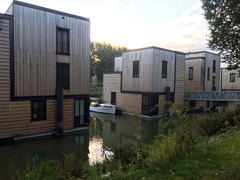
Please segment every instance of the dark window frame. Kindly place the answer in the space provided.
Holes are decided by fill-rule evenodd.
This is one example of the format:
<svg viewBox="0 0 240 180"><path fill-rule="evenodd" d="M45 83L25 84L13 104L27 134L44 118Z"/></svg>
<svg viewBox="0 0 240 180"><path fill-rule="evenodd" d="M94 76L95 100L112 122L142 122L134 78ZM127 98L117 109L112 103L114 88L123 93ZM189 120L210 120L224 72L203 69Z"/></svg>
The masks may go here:
<svg viewBox="0 0 240 180"><path fill-rule="evenodd" d="M135 61L133 61L133 73L132 77L134 78L138 78L139 76L139 66L140 62L137 60Z"/></svg>
<svg viewBox="0 0 240 180"><path fill-rule="evenodd" d="M210 79L210 67L208 67L207 76L207 81L211 80Z"/></svg>
<svg viewBox="0 0 240 180"><path fill-rule="evenodd" d="M189 80L193 80L193 67L189 67ZM190 74L190 72L191 72L191 73Z"/></svg>
<svg viewBox="0 0 240 180"><path fill-rule="evenodd" d="M213 60L213 73L216 73L216 60Z"/></svg>
<svg viewBox="0 0 240 180"><path fill-rule="evenodd" d="M111 92L111 104L116 105L116 92Z"/></svg>
<svg viewBox="0 0 240 180"><path fill-rule="evenodd" d="M158 106L155 105L158 105L159 101L159 95L148 95L142 94L142 114L145 115L151 116L158 115L159 111L159 110Z"/></svg>
<svg viewBox="0 0 240 180"><path fill-rule="evenodd" d="M236 81L235 74L236 73L230 73L230 82L235 82ZM233 76L233 80L232 78Z"/></svg>
<svg viewBox="0 0 240 180"><path fill-rule="evenodd" d="M57 63L56 66L56 85L58 89L59 87L59 81L58 77L59 79L58 74L58 65L67 66L68 68L68 72L67 75L68 73L68 77L67 80L68 78L67 86L65 87L61 87L64 89L70 89L70 64L68 63ZM63 82L62 84L64 84Z"/></svg>
<svg viewBox="0 0 240 180"><path fill-rule="evenodd" d="M32 100L31 103L31 121L38 121L47 120L47 100ZM39 117L40 112L39 111L39 107L38 109L38 117L36 118L33 117L33 112L34 108L33 110L34 106L33 105L36 101L38 104L38 108L39 106L40 101L41 102L44 102L44 117L42 118Z"/></svg>
<svg viewBox="0 0 240 180"><path fill-rule="evenodd" d="M56 54L61 55L70 55L70 29L63 28L59 27L57 27L56 30ZM63 53L63 32L66 32L67 34L67 51L69 51L65 53L64 51ZM62 37L61 42L61 49L59 52L58 47L58 41L59 43L58 35L58 31L62 32L61 33L61 39Z"/></svg>
<svg viewBox="0 0 240 180"><path fill-rule="evenodd" d="M163 59L162 64L162 69L161 78L167 78L168 70L168 61L164 61ZM165 66L167 67L164 67Z"/></svg>

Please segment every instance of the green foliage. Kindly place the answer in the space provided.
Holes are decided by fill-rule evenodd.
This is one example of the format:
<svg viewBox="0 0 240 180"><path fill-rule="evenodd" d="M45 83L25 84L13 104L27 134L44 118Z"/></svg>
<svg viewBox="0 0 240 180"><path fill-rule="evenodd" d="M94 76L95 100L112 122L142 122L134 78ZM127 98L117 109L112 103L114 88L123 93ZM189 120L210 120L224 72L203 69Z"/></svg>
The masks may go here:
<svg viewBox="0 0 240 180"><path fill-rule="evenodd" d="M167 117L168 121L166 122L168 127L172 127L174 128L170 129L167 135L162 134L159 134L152 144L149 147L149 157L146 159L152 163L162 163L169 162L169 160L185 153L193 151L195 146L197 143L197 137L198 137L195 130L195 124L192 120L191 122L188 115L176 109L174 105L170 106L170 111L168 116L164 116ZM167 125L162 125L165 126Z"/></svg>
<svg viewBox="0 0 240 180"><path fill-rule="evenodd" d="M238 0L202 0L203 4L202 9L203 7L205 17L209 25L210 33L209 37L208 42L209 47L216 51L220 51L221 57L222 55L223 60L229 64L229 69L238 69L240 62L240 40L239 42L240 36L240 1Z"/></svg>
<svg viewBox="0 0 240 180"><path fill-rule="evenodd" d="M122 55L122 52L127 49L126 47L116 46L102 42L104 43L96 42L91 42L91 76L97 75L96 76L98 80L98 81L102 82L103 80L103 73L108 72L113 72L114 70L114 58L118 55Z"/></svg>
<svg viewBox="0 0 240 180"><path fill-rule="evenodd" d="M103 86L99 86L98 84L98 86L94 85L96 86L91 86L90 89L90 97L102 98L103 92Z"/></svg>

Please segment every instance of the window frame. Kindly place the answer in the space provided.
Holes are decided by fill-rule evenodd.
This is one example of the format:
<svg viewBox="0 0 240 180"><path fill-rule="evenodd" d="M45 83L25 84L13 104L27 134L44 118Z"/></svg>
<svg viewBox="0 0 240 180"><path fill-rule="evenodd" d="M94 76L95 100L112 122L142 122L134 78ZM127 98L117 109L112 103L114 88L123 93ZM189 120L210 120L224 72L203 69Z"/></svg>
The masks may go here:
<svg viewBox="0 0 240 180"><path fill-rule="evenodd" d="M193 67L189 67L189 77L188 75L189 79L189 80L193 80ZM192 70L192 74L190 74L190 70Z"/></svg>
<svg viewBox="0 0 240 180"><path fill-rule="evenodd" d="M67 87L61 87L64 89L70 89L70 64L68 63L58 63L57 61L56 66L56 87L59 88L62 88L60 87L59 87L58 76L58 65L63 65L68 67L68 78Z"/></svg>
<svg viewBox="0 0 240 180"><path fill-rule="evenodd" d="M47 120L47 100L31 100L31 121L38 121ZM34 102L38 102L38 108L39 106L39 102L44 102L44 118L38 118L40 117L36 118L33 118L33 111L34 105L33 107ZM39 115L39 107L38 109L38 117Z"/></svg>
<svg viewBox="0 0 240 180"><path fill-rule="evenodd" d="M70 55L70 29L60 27L56 27L56 54L59 55ZM67 32L67 51L69 52L65 53L63 51L63 34L62 32ZM62 38L61 45L61 50L59 53L57 46L58 48L58 31L61 31L61 38Z"/></svg>
<svg viewBox="0 0 240 180"><path fill-rule="evenodd" d="M168 61L162 60L162 69L161 78L167 78L168 70ZM166 71L166 74L163 74L164 70L164 66L163 68L164 63L166 63L166 69L165 67Z"/></svg>
<svg viewBox="0 0 240 180"><path fill-rule="evenodd" d="M235 82L236 80L236 78L235 75L236 77L235 73L230 73L230 82ZM231 78L232 76L233 74L233 79Z"/></svg>
<svg viewBox="0 0 240 180"><path fill-rule="evenodd" d="M210 67L208 67L207 76L207 81L210 81Z"/></svg>
<svg viewBox="0 0 240 180"><path fill-rule="evenodd" d="M213 60L213 73L216 73L216 60Z"/></svg>
<svg viewBox="0 0 240 180"><path fill-rule="evenodd" d="M132 76L133 78L139 78L139 64L140 64L139 60L133 61L133 73ZM136 66L136 64L138 65L138 68L135 67ZM137 69L137 71L136 70ZM134 67L135 67L135 68Z"/></svg>

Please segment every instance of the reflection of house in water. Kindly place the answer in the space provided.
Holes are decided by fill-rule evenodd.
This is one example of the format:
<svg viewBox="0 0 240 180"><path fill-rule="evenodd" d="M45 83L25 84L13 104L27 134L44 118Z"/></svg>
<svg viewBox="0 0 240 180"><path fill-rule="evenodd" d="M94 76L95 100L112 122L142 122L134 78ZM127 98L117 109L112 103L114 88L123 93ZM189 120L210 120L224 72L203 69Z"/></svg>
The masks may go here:
<svg viewBox="0 0 240 180"><path fill-rule="evenodd" d="M103 102L110 102L117 105L122 111L139 115L155 116L165 113L165 101L172 100L179 109L183 111L184 103L184 85L185 55L184 53L156 47L150 47L146 48L138 49L124 52L121 57L115 57L115 72L104 74L103 85ZM158 104L159 104L158 108L153 108Z"/></svg>
<svg viewBox="0 0 240 180"><path fill-rule="evenodd" d="M88 151L89 141L89 132L84 132L80 134L73 134L68 136L52 138L28 141L24 142L20 142L10 145L2 146L0 149L0 179L8 179L13 176L10 171L13 164L15 168L21 170L19 171L25 170L28 162L33 166L39 164L42 160L59 158L60 155L66 154L73 153L77 155L80 159L84 160L88 160L88 155L89 149Z"/></svg>
<svg viewBox="0 0 240 180"><path fill-rule="evenodd" d="M158 121L156 120L150 121L144 120L140 120L136 118L128 116L116 116L116 118L115 122L106 120L102 122L103 142L104 145L110 148L120 144L123 144L129 141L136 141L136 138L135 138L137 134L142 136L143 138L143 142L146 143L150 143L157 134L158 132Z"/></svg>

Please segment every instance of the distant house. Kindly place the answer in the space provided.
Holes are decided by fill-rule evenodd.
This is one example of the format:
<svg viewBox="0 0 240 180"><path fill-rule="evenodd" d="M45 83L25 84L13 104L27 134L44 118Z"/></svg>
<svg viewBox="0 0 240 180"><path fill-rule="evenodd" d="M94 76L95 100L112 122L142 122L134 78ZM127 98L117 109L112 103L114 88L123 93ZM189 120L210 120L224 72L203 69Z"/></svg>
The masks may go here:
<svg viewBox="0 0 240 180"><path fill-rule="evenodd" d="M0 138L4 136L21 136L55 131L60 127L60 132L64 130L88 124L89 108L90 64L90 33L89 35L90 24L89 19L74 15L18 1L14 1L5 14L0 14Z"/></svg>
<svg viewBox="0 0 240 180"><path fill-rule="evenodd" d="M240 83L239 70L229 70L226 68L221 68L221 74L220 79L221 77L220 83L220 87L221 91L240 91Z"/></svg>
<svg viewBox="0 0 240 180"><path fill-rule="evenodd" d="M103 102L110 102L114 104L124 112L140 115L154 116L163 114L165 112L166 108L165 102L170 100L175 103L176 107L183 111L184 105L184 85L185 55L184 53L161 48L155 47L148 47L146 48L131 50L124 52L121 57L115 57L115 72L111 73L105 73L103 80ZM156 105L158 105L156 109Z"/></svg>

